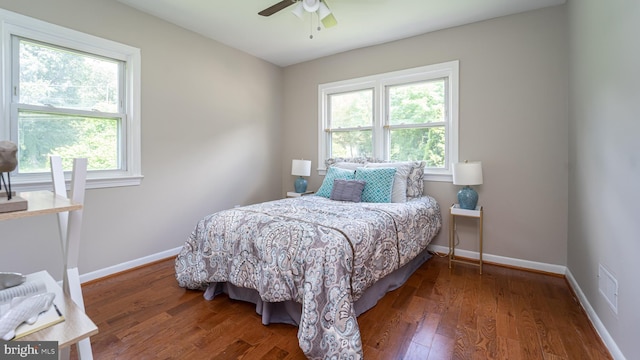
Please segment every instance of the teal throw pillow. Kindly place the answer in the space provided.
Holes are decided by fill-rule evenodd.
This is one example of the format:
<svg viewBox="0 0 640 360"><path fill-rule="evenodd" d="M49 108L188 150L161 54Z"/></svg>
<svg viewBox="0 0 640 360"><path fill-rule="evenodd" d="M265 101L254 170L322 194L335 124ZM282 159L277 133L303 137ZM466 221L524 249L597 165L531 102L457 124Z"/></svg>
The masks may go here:
<svg viewBox="0 0 640 360"><path fill-rule="evenodd" d="M365 181L365 186L362 195L362 202L379 203L390 203L391 201L394 177L397 169L389 167L391 168L356 168L355 179Z"/></svg>
<svg viewBox="0 0 640 360"><path fill-rule="evenodd" d="M324 196L322 197L330 198L334 183L334 180L338 179L345 180L353 180L355 175L353 170L343 169L334 167L330 167L327 171L326 175L320 188L316 193L317 196Z"/></svg>

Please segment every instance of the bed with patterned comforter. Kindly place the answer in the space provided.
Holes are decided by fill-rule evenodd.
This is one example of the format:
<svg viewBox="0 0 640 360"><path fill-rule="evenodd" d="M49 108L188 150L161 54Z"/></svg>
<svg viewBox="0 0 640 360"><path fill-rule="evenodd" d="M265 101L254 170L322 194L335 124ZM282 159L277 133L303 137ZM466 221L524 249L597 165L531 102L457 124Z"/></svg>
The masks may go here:
<svg viewBox="0 0 640 360"><path fill-rule="evenodd" d="M441 227L441 214L437 202L430 196L417 197L404 203L358 203L335 201L320 196L302 196L231 209L209 215L200 221L184 245L176 260L176 277L181 287L204 290L214 283L229 283L242 288L255 289L264 302L294 301L302 305L298 334L299 344L308 359L341 358L362 359L362 347L356 315L353 305L372 284L399 268L424 251Z"/></svg>

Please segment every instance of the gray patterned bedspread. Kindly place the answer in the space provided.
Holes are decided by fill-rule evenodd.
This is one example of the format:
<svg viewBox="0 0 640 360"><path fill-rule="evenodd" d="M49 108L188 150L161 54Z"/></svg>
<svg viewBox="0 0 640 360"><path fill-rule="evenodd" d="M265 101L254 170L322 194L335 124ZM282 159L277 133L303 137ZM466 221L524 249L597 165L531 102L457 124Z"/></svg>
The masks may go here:
<svg viewBox="0 0 640 360"><path fill-rule="evenodd" d="M204 290L210 282L229 282L237 286L258 290L263 301L274 302L292 300L302 304L302 313L298 333L299 345L307 357L313 359L362 359L362 346L353 304L370 285L406 263L425 249L441 227L441 216L438 204L432 197L426 196L401 203L357 203L333 201L319 196L304 196L296 198L279 200L222 211L208 216L200 221L184 245L175 262L177 281L181 287Z"/></svg>

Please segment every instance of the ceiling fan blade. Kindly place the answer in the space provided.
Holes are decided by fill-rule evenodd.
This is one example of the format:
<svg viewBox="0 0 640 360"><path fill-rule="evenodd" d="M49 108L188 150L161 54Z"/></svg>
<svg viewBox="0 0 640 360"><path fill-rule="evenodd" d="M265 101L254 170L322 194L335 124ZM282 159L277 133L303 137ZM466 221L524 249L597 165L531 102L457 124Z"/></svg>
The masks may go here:
<svg viewBox="0 0 640 360"><path fill-rule="evenodd" d="M283 0L259 12L258 14L264 16L269 16L288 7L296 2L295 0Z"/></svg>

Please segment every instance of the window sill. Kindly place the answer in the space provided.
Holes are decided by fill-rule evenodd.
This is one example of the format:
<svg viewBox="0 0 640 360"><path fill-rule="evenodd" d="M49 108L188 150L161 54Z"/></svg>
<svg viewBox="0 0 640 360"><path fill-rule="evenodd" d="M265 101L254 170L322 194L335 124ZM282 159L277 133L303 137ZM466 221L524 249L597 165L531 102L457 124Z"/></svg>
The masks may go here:
<svg viewBox="0 0 640 360"><path fill-rule="evenodd" d="M107 178L108 177L94 178L87 178L86 183L86 189L110 188L117 187L136 186L140 185L144 176L142 175L133 175L129 176L122 176ZM27 191L48 190L52 190L52 183L51 179L35 179L28 181L12 182L12 190L18 192ZM71 180L66 178L67 188Z"/></svg>
<svg viewBox="0 0 640 360"><path fill-rule="evenodd" d="M424 181L443 182L453 182L452 175L453 174L424 174L424 178L423 176Z"/></svg>

